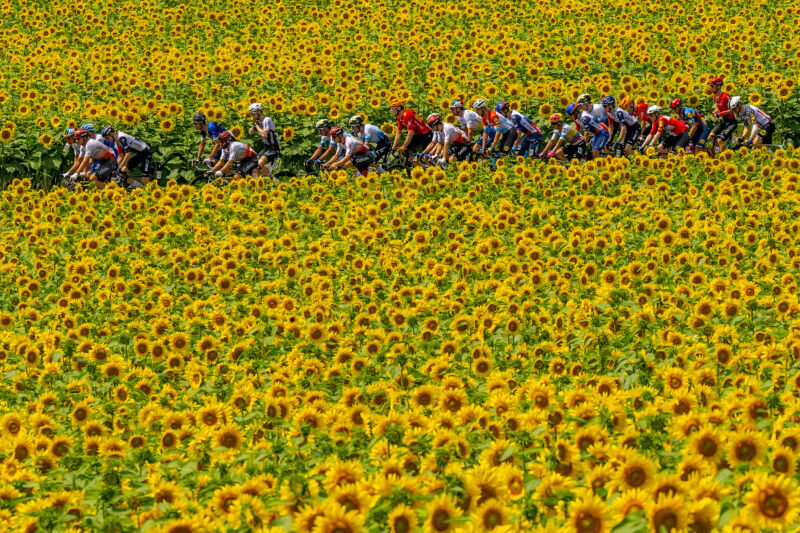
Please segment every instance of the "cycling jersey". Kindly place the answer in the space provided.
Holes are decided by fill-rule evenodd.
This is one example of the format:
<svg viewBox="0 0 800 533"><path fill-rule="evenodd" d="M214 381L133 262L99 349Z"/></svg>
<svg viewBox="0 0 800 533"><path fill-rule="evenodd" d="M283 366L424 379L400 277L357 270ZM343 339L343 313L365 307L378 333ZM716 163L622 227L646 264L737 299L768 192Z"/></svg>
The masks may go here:
<svg viewBox="0 0 800 533"><path fill-rule="evenodd" d="M592 109L589 113L600 123L608 125L609 118L602 104L593 104Z"/></svg>
<svg viewBox="0 0 800 533"><path fill-rule="evenodd" d="M337 145L337 156L349 156L351 157L357 154L366 152L370 149L365 143L348 133L344 133L344 138L343 142Z"/></svg>
<svg viewBox="0 0 800 533"><path fill-rule="evenodd" d="M635 109L635 114L638 118L643 129L647 130L646 125L652 125L653 121L649 117L647 113L648 104L643 102L637 105Z"/></svg>
<svg viewBox="0 0 800 533"><path fill-rule="evenodd" d="M541 134L539 129L529 118L515 110L511 110L510 120L513 126L518 132L522 132L524 135Z"/></svg>
<svg viewBox="0 0 800 533"><path fill-rule="evenodd" d="M563 139L566 145L574 145L583 142L583 139L580 135L578 130L570 125L563 122L560 129L554 129L552 136L553 140Z"/></svg>
<svg viewBox="0 0 800 533"><path fill-rule="evenodd" d="M614 110L610 116L614 121L621 125L625 125L629 127L640 125L636 117L624 110L617 106Z"/></svg>
<svg viewBox="0 0 800 533"><path fill-rule="evenodd" d="M363 142L374 144L377 144L383 142L389 142L389 137L378 127L372 124L364 124L360 133L358 134L358 138Z"/></svg>
<svg viewBox="0 0 800 533"><path fill-rule="evenodd" d="M494 113L497 121L497 125L496 127L501 133L505 134L514 129L514 126L511 120L500 114L495 111L490 111L490 113Z"/></svg>
<svg viewBox="0 0 800 533"><path fill-rule="evenodd" d="M148 145L142 141L128 134L121 132L117 132L119 145L121 146L123 153L132 152L141 152L149 149Z"/></svg>
<svg viewBox="0 0 800 533"><path fill-rule="evenodd" d="M483 123L481 117L475 111L464 109L460 117L457 117L459 123L463 129L467 129L472 128L473 130L477 130L479 125L480 127Z"/></svg>
<svg viewBox="0 0 800 533"><path fill-rule="evenodd" d="M320 146L322 147L329 146L333 146L336 144L332 139L330 135L324 135L322 136L321 137Z"/></svg>
<svg viewBox="0 0 800 533"><path fill-rule="evenodd" d="M434 132L434 142L442 144L447 143L454 145L458 145L470 142L465 132L451 124L447 123L443 123L443 127L442 131Z"/></svg>
<svg viewBox="0 0 800 533"><path fill-rule="evenodd" d="M208 134L204 130L200 130L200 134L202 139L207 139L207 134L211 136L212 140L216 141L218 137L222 132L227 131L225 127L218 123L214 122L210 122L207 124L208 128Z"/></svg>
<svg viewBox="0 0 800 533"><path fill-rule="evenodd" d="M406 129L410 132L414 132L416 134L425 134L432 130L419 118L414 110L406 109L397 118L398 128L399 130Z"/></svg>
<svg viewBox="0 0 800 533"><path fill-rule="evenodd" d="M236 142L231 142L227 149L223 149L223 160L237 162L257 155L255 151L248 145L244 143L234 141Z"/></svg>
<svg viewBox="0 0 800 533"><path fill-rule="evenodd" d="M737 115L743 122L746 127L749 127L755 124L762 128L767 126L771 121L771 117L755 106L747 104L742 106L742 111Z"/></svg>
<svg viewBox="0 0 800 533"><path fill-rule="evenodd" d="M116 159L116 156L114 152L105 142L95 139L90 139L85 146L85 156L97 161L103 161L109 159Z"/></svg>
<svg viewBox="0 0 800 533"><path fill-rule="evenodd" d="M81 156L83 147L77 143L73 142L65 146L65 150L68 150L71 145L71 147L75 156Z"/></svg>
<svg viewBox="0 0 800 533"><path fill-rule="evenodd" d="M661 115L653 125L650 134L652 135L663 132L664 135L681 135L687 128L683 121L669 117L665 115Z"/></svg>
<svg viewBox="0 0 800 533"><path fill-rule="evenodd" d="M264 116L261 120L256 121L258 126L263 130L265 130L266 134L261 136L265 145L277 149L279 146L279 142L275 125L272 119L269 117Z"/></svg>
<svg viewBox="0 0 800 533"><path fill-rule="evenodd" d="M729 94L722 91L719 96L713 96L714 101L716 106L716 109L721 117L727 119L734 119L734 114L730 107L730 100L731 98Z"/></svg>
<svg viewBox="0 0 800 533"><path fill-rule="evenodd" d="M685 123L692 124L704 125L705 123L704 117L700 111L687 107L683 107L678 115L680 120L684 121Z"/></svg>
<svg viewBox="0 0 800 533"><path fill-rule="evenodd" d="M608 132L607 126L594 117L592 114L586 111L582 111L578 119L577 124L580 128L589 132L595 135L599 134L602 132Z"/></svg>

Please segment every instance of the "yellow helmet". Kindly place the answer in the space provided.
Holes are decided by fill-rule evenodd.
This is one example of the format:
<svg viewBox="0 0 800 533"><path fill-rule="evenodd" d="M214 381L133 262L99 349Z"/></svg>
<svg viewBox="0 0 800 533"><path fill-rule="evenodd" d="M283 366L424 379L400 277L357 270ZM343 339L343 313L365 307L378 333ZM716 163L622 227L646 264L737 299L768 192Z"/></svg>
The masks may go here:
<svg viewBox="0 0 800 533"><path fill-rule="evenodd" d="M390 107L404 107L404 102L402 98L397 97L390 99Z"/></svg>
<svg viewBox="0 0 800 533"><path fill-rule="evenodd" d="M630 97L625 97L621 102L621 108L625 109L633 103L633 99Z"/></svg>

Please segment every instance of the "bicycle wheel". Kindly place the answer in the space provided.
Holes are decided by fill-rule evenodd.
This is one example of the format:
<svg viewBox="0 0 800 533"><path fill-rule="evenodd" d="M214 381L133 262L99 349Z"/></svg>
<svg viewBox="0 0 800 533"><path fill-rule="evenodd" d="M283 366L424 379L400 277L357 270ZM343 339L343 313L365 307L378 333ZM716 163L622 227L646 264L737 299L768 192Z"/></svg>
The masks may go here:
<svg viewBox="0 0 800 533"><path fill-rule="evenodd" d="M281 171L274 174L274 177L278 179L288 179L296 177L298 175L291 171Z"/></svg>

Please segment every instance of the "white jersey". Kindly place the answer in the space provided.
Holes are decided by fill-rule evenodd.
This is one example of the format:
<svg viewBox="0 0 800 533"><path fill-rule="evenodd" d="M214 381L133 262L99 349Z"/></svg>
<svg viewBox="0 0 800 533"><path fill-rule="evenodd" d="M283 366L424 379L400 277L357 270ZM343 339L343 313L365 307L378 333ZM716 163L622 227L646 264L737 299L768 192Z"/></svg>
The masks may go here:
<svg viewBox="0 0 800 533"><path fill-rule="evenodd" d="M462 112L461 116L457 117L459 124L464 130L471 128L476 131L482 123L481 117L475 112L471 110L466 109Z"/></svg>
<svg viewBox="0 0 800 533"><path fill-rule="evenodd" d="M592 109L589 113L599 122L606 124L608 124L608 117L606 112L602 105L603 104L593 104Z"/></svg>
<svg viewBox="0 0 800 533"><path fill-rule="evenodd" d="M260 121L256 121L259 127L263 130L265 130L265 135L260 135L263 141L267 146L277 147L279 146L279 142L275 125L271 118L265 116Z"/></svg>
<svg viewBox="0 0 800 533"><path fill-rule="evenodd" d="M364 142L348 133L345 133L343 142L337 145L337 156L348 156L352 157L353 155L367 151L369 148Z"/></svg>
<svg viewBox="0 0 800 533"><path fill-rule="evenodd" d="M85 146L85 156L89 157L94 160L106 160L110 158L116 158L116 157L112 149L107 146L102 140L90 139Z"/></svg>
<svg viewBox="0 0 800 533"><path fill-rule="evenodd" d="M358 137L363 142L374 144L384 141L388 142L389 140L388 136L378 127L372 124L364 124Z"/></svg>
<svg viewBox="0 0 800 533"><path fill-rule="evenodd" d="M611 116L612 120L616 122L621 125L625 125L630 127L638 125L639 123L636 117L635 117L626 111L615 105L615 108Z"/></svg>
<svg viewBox="0 0 800 533"><path fill-rule="evenodd" d="M336 144L332 139L330 135L323 135L325 136L321 136L320 145L322 147L324 147L329 146L327 147L333 146Z"/></svg>
<svg viewBox="0 0 800 533"><path fill-rule="evenodd" d="M577 129L571 125L563 122L561 128L553 130L552 139L557 141L559 138L564 140L565 144L570 145L578 144L584 140Z"/></svg>
<svg viewBox="0 0 800 533"><path fill-rule="evenodd" d="M141 152L149 149L148 145L142 141L128 134L121 132L117 132L118 138L118 143L121 147L123 152Z"/></svg>
<svg viewBox="0 0 800 533"><path fill-rule="evenodd" d="M71 148L75 156L81 156L82 150L83 147L78 144L78 143L73 141L71 144L66 144L64 150L66 152L68 152Z"/></svg>
<svg viewBox="0 0 800 533"><path fill-rule="evenodd" d="M447 143L452 144L462 144L469 141L465 132L451 124L444 122L442 131L434 132L434 142L441 144Z"/></svg>
<svg viewBox="0 0 800 533"><path fill-rule="evenodd" d="M737 116L742 120L746 127L749 127L756 123L761 128L765 127L771 122L771 117L755 106L747 104L742 106L742 111Z"/></svg>
<svg viewBox="0 0 800 533"><path fill-rule="evenodd" d="M237 162L257 155L250 146L241 142L235 141L230 143L229 147L222 151L222 159L226 161L230 160Z"/></svg>

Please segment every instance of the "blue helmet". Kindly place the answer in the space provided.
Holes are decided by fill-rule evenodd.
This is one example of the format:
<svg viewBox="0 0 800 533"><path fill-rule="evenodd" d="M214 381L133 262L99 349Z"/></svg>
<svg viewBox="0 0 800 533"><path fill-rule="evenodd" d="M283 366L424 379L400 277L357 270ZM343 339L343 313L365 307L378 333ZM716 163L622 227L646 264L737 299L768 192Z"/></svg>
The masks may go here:
<svg viewBox="0 0 800 533"><path fill-rule="evenodd" d="M105 137L115 130L113 128L111 125L106 125L101 131L101 136Z"/></svg>
<svg viewBox="0 0 800 533"><path fill-rule="evenodd" d="M509 108L509 103L506 101L501 101L496 105L495 110L499 112Z"/></svg>
<svg viewBox="0 0 800 533"><path fill-rule="evenodd" d="M613 96L606 96L602 98L602 102L601 100L602 105L615 104L615 100Z"/></svg>
<svg viewBox="0 0 800 533"><path fill-rule="evenodd" d="M192 120L193 124L197 124L204 123L207 121L205 115L201 112L197 112L199 113L194 114L192 118Z"/></svg>
<svg viewBox="0 0 800 533"><path fill-rule="evenodd" d="M82 125L81 126L79 129L82 129L93 133L95 130L94 125L91 123L86 123Z"/></svg>
<svg viewBox="0 0 800 533"><path fill-rule="evenodd" d="M566 109L566 114L568 115L572 115L577 109L577 105L574 103L570 104L569 104Z"/></svg>
<svg viewBox="0 0 800 533"><path fill-rule="evenodd" d="M68 138L74 136L76 129L72 127L67 127L64 133L64 137Z"/></svg>

